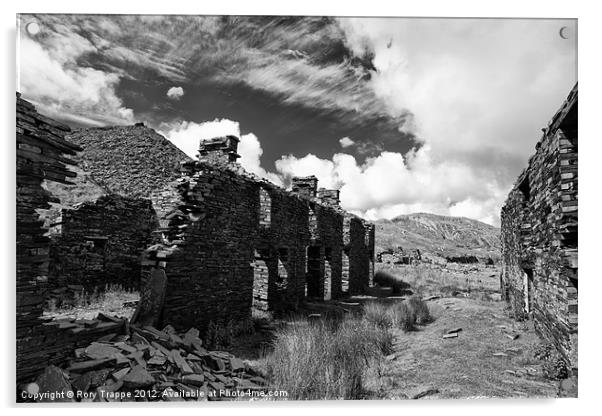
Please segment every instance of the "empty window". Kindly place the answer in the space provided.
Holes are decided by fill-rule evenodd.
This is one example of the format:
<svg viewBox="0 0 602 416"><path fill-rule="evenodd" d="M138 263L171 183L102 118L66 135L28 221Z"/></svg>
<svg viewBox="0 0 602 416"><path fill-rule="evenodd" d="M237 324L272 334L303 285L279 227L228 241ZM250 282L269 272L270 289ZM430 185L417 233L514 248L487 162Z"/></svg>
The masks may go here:
<svg viewBox="0 0 602 416"><path fill-rule="evenodd" d="M526 202L530 201L531 195L531 190L529 180L529 174L525 175L525 176L523 180L518 187L518 188L521 192L523 195L525 203Z"/></svg>
<svg viewBox="0 0 602 416"><path fill-rule="evenodd" d="M260 200L259 209L260 209L259 216L259 221L260 225L265 226L269 226L271 222L271 197L267 190L263 188L260 188L259 195Z"/></svg>

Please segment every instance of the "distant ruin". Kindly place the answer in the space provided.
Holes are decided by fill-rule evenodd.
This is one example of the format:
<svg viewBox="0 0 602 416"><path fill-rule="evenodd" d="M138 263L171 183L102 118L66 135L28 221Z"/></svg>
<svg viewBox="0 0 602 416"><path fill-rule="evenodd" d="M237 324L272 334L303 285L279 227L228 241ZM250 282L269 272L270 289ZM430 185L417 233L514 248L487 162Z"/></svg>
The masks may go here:
<svg viewBox="0 0 602 416"><path fill-rule="evenodd" d="M562 106L543 131L543 137L536 146L536 152L529 160L528 166L519 177L501 212L502 264L501 286L502 294L509 303L516 319L532 318L539 333L549 342L553 343L570 365L575 373L577 372L578 238L578 88L576 84Z"/></svg>
<svg viewBox="0 0 602 416"><path fill-rule="evenodd" d="M410 265L417 264L422 261L422 255L420 249L416 248L412 249L405 249L398 245L395 249L391 248L378 253L376 260L378 263Z"/></svg>
<svg viewBox="0 0 602 416"><path fill-rule="evenodd" d="M78 130L70 136L79 146L65 140L70 128L38 114L33 105L17 96L17 295L17 380L28 380L49 364L61 364L76 348L111 332L123 331L125 321L62 323L41 318L48 293L60 294L69 285L91 289L111 282L142 289L144 308L151 301L152 323L186 329L193 326L202 330L209 324L250 318L252 308L279 311L294 309L307 299L325 300L363 293L372 283L374 268L374 225L340 208L338 190L318 189L317 177L293 178L291 192L245 171L237 162L238 137L227 136L200 143L198 161L190 160L160 135L142 125ZM71 206L57 205L45 219L50 229L44 229L36 211L50 208L48 202L61 203L42 187L42 180L73 184L65 177L76 177L65 165L77 163L93 176L104 192L101 197ZM167 277L161 299L144 299L145 295L156 293L147 286L160 273ZM116 146L127 139L135 140L140 136L146 137L133 149ZM150 154L159 165L137 161L137 156ZM113 164L105 156L120 155ZM156 154L143 147L151 142ZM91 150L86 157L80 156L87 146Z"/></svg>

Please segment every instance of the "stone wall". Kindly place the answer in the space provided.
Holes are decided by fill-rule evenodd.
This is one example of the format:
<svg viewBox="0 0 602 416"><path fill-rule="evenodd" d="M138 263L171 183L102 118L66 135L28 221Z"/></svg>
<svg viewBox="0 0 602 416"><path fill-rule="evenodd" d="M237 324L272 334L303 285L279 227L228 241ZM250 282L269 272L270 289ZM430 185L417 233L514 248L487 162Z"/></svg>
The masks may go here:
<svg viewBox="0 0 602 416"><path fill-rule="evenodd" d="M260 211L258 241L255 251L254 283L266 289L254 291L254 304L261 309L282 309L295 308L305 295L306 249L309 243L308 220L309 206L300 198L292 197L279 188L265 184L259 187L259 201ZM265 263L268 273L262 268Z"/></svg>
<svg viewBox="0 0 602 416"><path fill-rule="evenodd" d="M103 196L94 202L81 203L71 209L63 208L50 224L50 233L52 240L50 247L49 287L54 291L61 291L69 285L80 286L86 291L102 290L108 284L116 284L128 289L140 289L140 254L151 244L151 233L159 226L150 199L132 198L113 194Z"/></svg>
<svg viewBox="0 0 602 416"><path fill-rule="evenodd" d="M64 155L73 155L81 149L63 139L70 128L38 113L33 105L20 97L17 92L16 107L16 146L17 150L16 171L16 214L17 218L16 227L17 234L16 243L16 339L16 376L18 382L30 380L49 364L62 362L78 345L82 345L107 333L117 331L121 324L96 325L66 322L49 322L42 318L47 290L49 255L49 240L37 210L50 208L49 202L60 202L50 195L41 185L44 180L70 184L68 179L75 175L66 166L75 163Z"/></svg>
<svg viewBox="0 0 602 416"><path fill-rule="evenodd" d="M575 86L561 108L550 122L536 148L536 152L530 159L527 169L520 175L501 212L502 268L501 282L503 295L510 304L514 314L518 319L532 318L538 331L545 339L555 344L576 372L577 366L577 248L578 211L577 196L578 175L577 170L578 137L577 132L577 86Z"/></svg>
<svg viewBox="0 0 602 416"><path fill-rule="evenodd" d="M154 133L142 126L81 130L71 136L86 145L85 156L79 156L106 193L98 198L48 214L53 242L52 247L35 209L50 209L49 202L60 203L41 186L42 180L69 183L66 178L76 176L64 166L75 162L64 157L63 153L74 155L82 149L63 140L68 128L38 114L32 105L18 98L17 129L18 156L17 165L17 332L18 380L29 379L47 365L62 363L77 346L86 344L105 333L122 331L123 322L49 322L41 317L46 296L50 262L54 288L58 290L72 283L90 288L112 282L134 287L139 276L150 276L153 267L163 268L167 277L157 322L186 329L192 326L204 329L211 323L237 322L250 317L252 307L274 311L293 310L308 297L319 300L342 297L347 292L359 293L372 282L374 248L374 226L342 210L338 203L338 190L324 190L318 194L316 177L295 178L292 193L245 171L236 163L238 138L230 136L201 143L198 161L183 162L177 175L170 166L181 156L177 152L167 159L170 167L148 166L136 160L130 167L128 159L157 150L151 159L171 150L160 143ZM120 163L111 166L106 160L117 157L120 139L127 148ZM148 140L153 147L141 150ZM108 136L108 149L101 147ZM135 137L138 133L146 139L141 141Z"/></svg>
<svg viewBox="0 0 602 416"><path fill-rule="evenodd" d="M154 245L145 252L144 267L164 267L167 277L167 284L162 321L183 328L193 325L203 328L212 322L238 321L249 317L253 306L260 309L277 311L293 309L307 297L321 300L342 297L343 253L346 246L350 252L348 264L350 285L360 292L370 284L374 241L374 228L360 219L344 212L338 205L321 201L316 191L317 181L314 177L293 179L293 193L245 171L236 162L236 140L227 138L211 140L211 147L201 144L200 161L182 164L182 177L164 189L153 193L152 199L160 224ZM346 217L350 230L345 234L344 225Z"/></svg>

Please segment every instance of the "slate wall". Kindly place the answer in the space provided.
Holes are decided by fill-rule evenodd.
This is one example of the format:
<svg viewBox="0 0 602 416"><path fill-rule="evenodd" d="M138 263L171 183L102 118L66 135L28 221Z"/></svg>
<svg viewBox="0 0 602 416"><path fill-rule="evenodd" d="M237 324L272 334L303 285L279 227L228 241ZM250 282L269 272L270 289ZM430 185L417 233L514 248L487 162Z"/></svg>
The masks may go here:
<svg viewBox="0 0 602 416"><path fill-rule="evenodd" d="M182 177L163 190L153 193L152 199L160 225L152 247L145 252L144 267L164 267L168 280L162 322L184 328L193 324L202 328L213 322L239 321L249 317L252 307L265 310L279 311L295 309L307 297L321 300L341 297L344 241L344 210L321 203L313 192L290 192L246 172L237 163L220 163L194 162L183 164ZM355 217L351 222L360 225L360 232L349 233L348 244L357 255L350 263L358 281L355 286L363 288L370 284L370 252L373 256L374 230Z"/></svg>
<svg viewBox="0 0 602 416"><path fill-rule="evenodd" d="M150 199L132 198L113 194L103 196L94 202L84 202L71 209L62 209L59 216L51 223L50 230L51 235L49 280L50 290L59 291L69 285L80 286L87 292L104 289L105 285L116 284L128 289L140 289L140 260L141 254L151 242L151 234L159 225Z"/></svg>
<svg viewBox="0 0 602 416"><path fill-rule="evenodd" d="M87 327L83 323L59 322L49 322L42 317L47 291L49 256L49 238L36 210L50 208L50 202L60 202L41 186L44 180L70 184L68 179L76 175L66 167L75 163L66 157L81 149L63 139L70 128L38 113L34 106L17 93L16 106L16 236L16 382L30 381L48 365L63 362L77 346L83 345L111 331L118 331L122 325L116 323L101 324L97 322L94 328Z"/></svg>
<svg viewBox="0 0 602 416"><path fill-rule="evenodd" d="M532 318L539 333L547 340L553 343L576 371L577 367L577 307L578 265L577 261L578 203L578 188L577 159L578 149L577 120L577 85L563 105L550 122L536 148L536 153L531 157L527 168L521 175L508 197L501 213L502 265L501 287L503 295L510 304L515 317L519 319Z"/></svg>

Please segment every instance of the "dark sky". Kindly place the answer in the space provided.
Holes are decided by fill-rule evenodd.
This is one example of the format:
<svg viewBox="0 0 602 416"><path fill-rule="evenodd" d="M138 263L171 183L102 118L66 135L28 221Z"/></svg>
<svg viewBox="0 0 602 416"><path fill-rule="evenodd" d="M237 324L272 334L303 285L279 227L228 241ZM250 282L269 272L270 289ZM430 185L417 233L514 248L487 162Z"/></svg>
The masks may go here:
<svg viewBox="0 0 602 416"><path fill-rule="evenodd" d="M253 133L261 138L263 150L263 162L266 169L273 169L273 162L285 154L292 154L301 157L309 151L320 157L329 158L340 149L339 139L346 136L382 144L382 148L392 151L406 153L414 142L387 121L385 117L366 120L343 112L327 111L296 104L287 104L283 105L280 98L263 91L258 91L243 84L219 86L210 83L190 84L179 84L187 93L179 100L174 102L165 99L165 93L171 85L160 80L153 81L125 80L120 83L119 92L125 106L134 109L137 118L153 125L179 118L200 123L218 118L224 118L239 121L242 134ZM363 160L366 156L375 154L357 154Z"/></svg>

